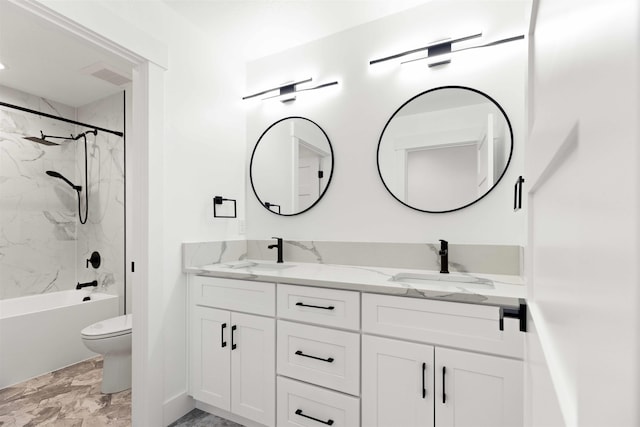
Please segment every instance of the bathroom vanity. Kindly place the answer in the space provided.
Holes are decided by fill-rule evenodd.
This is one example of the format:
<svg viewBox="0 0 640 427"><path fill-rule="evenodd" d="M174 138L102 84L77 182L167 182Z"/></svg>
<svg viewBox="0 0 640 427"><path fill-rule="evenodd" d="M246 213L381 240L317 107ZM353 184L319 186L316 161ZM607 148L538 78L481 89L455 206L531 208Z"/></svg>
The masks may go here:
<svg viewBox="0 0 640 427"><path fill-rule="evenodd" d="M186 268L189 277L190 355L190 393L202 408L249 425L284 426L452 426L459 425L516 426L523 424L523 350L525 322L524 287L516 276L454 274L446 275L427 271L299 263L278 264L266 261L238 261L233 263Z"/></svg>

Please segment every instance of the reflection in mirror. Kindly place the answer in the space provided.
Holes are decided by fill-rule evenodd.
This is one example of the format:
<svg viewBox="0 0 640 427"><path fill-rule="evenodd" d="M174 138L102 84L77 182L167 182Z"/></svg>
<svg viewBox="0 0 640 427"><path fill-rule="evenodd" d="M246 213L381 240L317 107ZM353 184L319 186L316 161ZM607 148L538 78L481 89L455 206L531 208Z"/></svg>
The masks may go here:
<svg viewBox="0 0 640 427"><path fill-rule="evenodd" d="M333 151L329 140L324 130L311 120L300 117L287 117L271 125L261 136L255 146L250 162L250 178L253 190L261 205L273 213L287 216L301 213L309 209L317 203L326 191L332 176L333 166Z"/></svg>
<svg viewBox="0 0 640 427"><path fill-rule="evenodd" d="M402 105L390 118L381 135L378 147L378 169L383 182L388 191L402 203L416 210L435 213L449 212L464 208L480 200L494 188L503 176L510 161L513 148L513 139L511 125L504 111L493 99L477 90L456 86L449 86L435 89L419 94Z"/></svg>

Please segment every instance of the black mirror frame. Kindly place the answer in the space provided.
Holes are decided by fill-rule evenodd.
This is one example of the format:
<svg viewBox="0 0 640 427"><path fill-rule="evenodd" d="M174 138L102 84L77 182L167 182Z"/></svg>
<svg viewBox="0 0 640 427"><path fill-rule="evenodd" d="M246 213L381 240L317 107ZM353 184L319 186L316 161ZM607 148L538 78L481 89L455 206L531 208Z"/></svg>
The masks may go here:
<svg viewBox="0 0 640 427"><path fill-rule="evenodd" d="M250 181L253 192L261 206L273 214L280 216L294 216L306 212L315 206L325 195L331 183L335 165L334 151L330 140L324 129L315 122L307 118L300 116L288 116L273 123L261 134L256 143L252 152L249 168ZM313 204L304 210L290 214L286 214L275 212L265 206L265 202L262 201L258 195L253 180L252 167L257 147L264 136L271 128L281 122L290 119L300 119L305 120L315 125L324 135L328 143L331 155L331 172L324 190Z"/></svg>
<svg viewBox="0 0 640 427"><path fill-rule="evenodd" d="M512 158L515 145L512 126L506 113L502 107L491 97L482 91L468 87L462 86L451 85L449 86L441 86L424 91L414 96L405 102L394 112L385 125L380 135L376 153L376 160L379 176L386 190L400 203L414 210L429 213L445 213L454 212L468 207L478 202L488 195L500 182L508 169ZM406 203L398 198L388 187L382 175L380 168L380 146L385 132L390 123L400 110L415 99L425 94L442 89L462 89L471 91L479 94L485 97L489 100L500 110L507 123L511 140L511 147L508 159L506 163L503 171L492 187L481 196L469 203L460 207L453 209L438 211L432 211L417 208Z"/></svg>

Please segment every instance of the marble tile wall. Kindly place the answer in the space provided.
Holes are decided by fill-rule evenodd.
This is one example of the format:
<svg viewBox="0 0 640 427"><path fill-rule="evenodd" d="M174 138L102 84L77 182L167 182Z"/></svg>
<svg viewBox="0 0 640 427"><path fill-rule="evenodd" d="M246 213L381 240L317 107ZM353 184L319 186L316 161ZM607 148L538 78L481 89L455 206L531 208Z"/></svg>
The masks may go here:
<svg viewBox="0 0 640 427"><path fill-rule="evenodd" d="M45 170L56 170L71 179L75 177L75 151L73 146L67 145L49 147L24 139L25 136L40 136L40 131L50 135L69 135L75 132L75 126L35 115L0 107L0 299L9 298L70 288L76 278L75 248L77 236L77 227L75 217L77 209L75 193L61 181L45 175ZM59 116L74 117L76 112L73 108L0 86L0 101L13 104Z"/></svg>
<svg viewBox="0 0 640 427"><path fill-rule="evenodd" d="M297 241L284 239L283 257L285 261L332 264L432 270L439 270L439 244L382 243L376 242L339 242L317 241ZM459 245L449 243L449 271L495 274L521 275L522 248L518 246L494 245ZM266 248L275 241L268 240L187 243L183 244L183 266L198 266L244 259L276 260L276 251Z"/></svg>
<svg viewBox="0 0 640 427"><path fill-rule="evenodd" d="M284 239L283 257L285 261L398 268L434 270L440 270L439 244L392 243L384 242L340 242L318 241L297 241ZM521 250L520 246L494 245L462 245L449 242L449 271L494 274L521 275ZM253 240L247 242L247 259L276 260L275 250L270 250L266 247L274 242L271 240Z"/></svg>
<svg viewBox="0 0 640 427"><path fill-rule="evenodd" d="M233 240L229 241L195 242L183 243L182 247L183 267L208 265L217 263L235 261L247 258L247 241L243 240Z"/></svg>
<svg viewBox="0 0 640 427"><path fill-rule="evenodd" d="M78 268L78 281L85 282L97 279L102 290L108 293L123 295L124 289L124 235L125 222L124 199L125 184L124 179L124 141L122 137L99 131L97 136L87 135L89 182L89 210L87 223L78 226L76 260ZM108 129L120 131L124 129L123 93L102 99L77 109L77 120ZM80 181L84 181L84 144L76 144L76 174ZM101 254L101 265L98 269L86 268L86 261L94 250ZM79 128L77 132L87 131L87 128Z"/></svg>
<svg viewBox="0 0 640 427"><path fill-rule="evenodd" d="M122 137L119 142L99 134L96 143L90 135L89 143L90 195L90 218L86 226L78 223L76 193L62 181L45 175L45 170L56 170L76 184L84 186L84 160L83 145L75 143L66 143L59 146L46 146L24 139L25 136L56 135L66 136L87 130L70 124L16 110L0 107L0 299L9 298L74 288L77 282L98 279L109 293L121 293L124 271L124 222L123 199L124 186ZM63 117L101 120L95 125L108 124L122 130L123 113L122 94L76 109L0 85L0 101ZM90 272L85 269L85 260L93 250L105 250L104 264L99 270Z"/></svg>

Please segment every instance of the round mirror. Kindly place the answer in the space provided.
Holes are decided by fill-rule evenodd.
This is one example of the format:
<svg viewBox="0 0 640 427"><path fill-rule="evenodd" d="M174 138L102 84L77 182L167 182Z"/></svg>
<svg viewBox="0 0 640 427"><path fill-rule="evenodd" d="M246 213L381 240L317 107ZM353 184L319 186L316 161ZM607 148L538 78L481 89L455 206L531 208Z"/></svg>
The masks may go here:
<svg viewBox="0 0 640 427"><path fill-rule="evenodd" d="M331 180L334 160L332 146L324 130L311 120L301 117L287 117L272 124L260 137L253 151L250 164L250 179L253 190L261 205L273 213L287 216L296 215L306 211L315 205L323 196Z"/></svg>
<svg viewBox="0 0 640 427"><path fill-rule="evenodd" d="M510 162L513 149L513 134L511 125L503 109L491 98L480 91L465 87L447 86L426 91L412 98L401 106L391 117L383 129L378 146L377 159L379 174L387 190L398 200L407 206L420 211L435 213L451 212L472 205L488 194L502 178Z"/></svg>

